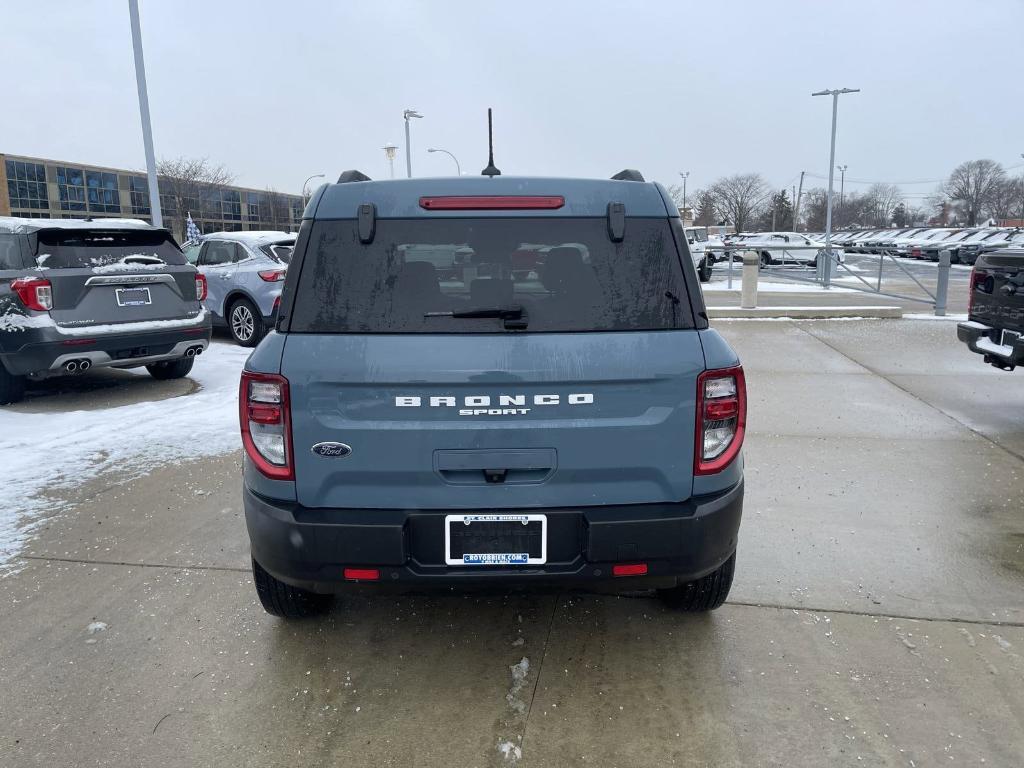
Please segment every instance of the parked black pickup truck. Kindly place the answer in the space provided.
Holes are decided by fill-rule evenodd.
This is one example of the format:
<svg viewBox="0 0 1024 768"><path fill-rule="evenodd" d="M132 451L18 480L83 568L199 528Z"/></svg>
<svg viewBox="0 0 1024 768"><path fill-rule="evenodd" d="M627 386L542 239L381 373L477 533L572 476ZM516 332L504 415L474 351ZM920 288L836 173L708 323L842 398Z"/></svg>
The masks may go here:
<svg viewBox="0 0 1024 768"><path fill-rule="evenodd" d="M967 344L972 351L984 356L984 361L1003 370L1012 370L1018 365L1024 364L1024 248L1007 248L980 255L972 272L967 322L958 323L958 339Z"/></svg>

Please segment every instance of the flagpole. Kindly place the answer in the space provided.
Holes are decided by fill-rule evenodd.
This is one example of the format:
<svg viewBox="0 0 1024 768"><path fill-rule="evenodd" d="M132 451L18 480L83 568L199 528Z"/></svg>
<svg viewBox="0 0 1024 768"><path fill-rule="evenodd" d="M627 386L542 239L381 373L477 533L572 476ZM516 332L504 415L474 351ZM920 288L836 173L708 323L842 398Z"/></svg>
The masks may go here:
<svg viewBox="0 0 1024 768"><path fill-rule="evenodd" d="M163 227L151 126L141 34L138 5L138 0L128 0L131 26L140 114L147 167L148 184L152 222L155 227Z"/></svg>

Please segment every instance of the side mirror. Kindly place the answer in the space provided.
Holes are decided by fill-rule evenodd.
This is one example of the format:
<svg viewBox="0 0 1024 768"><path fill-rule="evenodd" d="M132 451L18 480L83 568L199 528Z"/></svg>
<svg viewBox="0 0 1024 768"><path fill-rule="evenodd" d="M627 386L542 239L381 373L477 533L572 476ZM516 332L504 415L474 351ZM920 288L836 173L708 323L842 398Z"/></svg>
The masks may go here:
<svg viewBox="0 0 1024 768"><path fill-rule="evenodd" d="M691 238L688 238L688 243L691 245L693 245L695 241Z"/></svg>

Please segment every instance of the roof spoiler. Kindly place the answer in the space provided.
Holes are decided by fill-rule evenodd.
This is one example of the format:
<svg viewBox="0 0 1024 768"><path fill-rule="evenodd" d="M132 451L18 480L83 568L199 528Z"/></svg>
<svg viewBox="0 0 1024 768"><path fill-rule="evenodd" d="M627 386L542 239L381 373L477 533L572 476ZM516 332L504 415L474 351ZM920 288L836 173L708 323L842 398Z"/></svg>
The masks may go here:
<svg viewBox="0 0 1024 768"><path fill-rule="evenodd" d="M337 183L347 183L356 182L371 181L371 178L359 171L354 169L352 170L347 170L341 173L338 179Z"/></svg>
<svg viewBox="0 0 1024 768"><path fill-rule="evenodd" d="M640 172L634 169L625 169L611 177L612 180L644 182L646 181Z"/></svg>

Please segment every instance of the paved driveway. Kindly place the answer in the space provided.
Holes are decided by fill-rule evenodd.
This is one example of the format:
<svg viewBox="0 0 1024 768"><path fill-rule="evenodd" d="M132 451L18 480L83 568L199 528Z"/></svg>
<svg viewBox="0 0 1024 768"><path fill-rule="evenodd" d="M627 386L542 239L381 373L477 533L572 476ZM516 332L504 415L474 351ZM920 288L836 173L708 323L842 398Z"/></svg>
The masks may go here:
<svg viewBox="0 0 1024 768"><path fill-rule="evenodd" d="M348 597L325 619L289 625L266 616L255 603L240 507L238 454L156 466L128 481L109 471L62 495L75 505L50 515L14 562L17 570L0 580L0 765L9 766L755 766L848 766L1020 765L1024 739L1024 377L988 369L956 342L954 324L938 321L730 322L717 324L744 359L750 391L747 497L736 582L729 604L710 616L678 616L645 595L547 594Z"/></svg>

